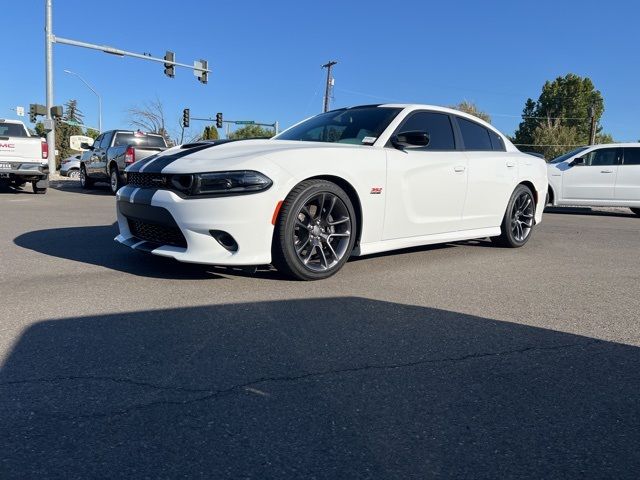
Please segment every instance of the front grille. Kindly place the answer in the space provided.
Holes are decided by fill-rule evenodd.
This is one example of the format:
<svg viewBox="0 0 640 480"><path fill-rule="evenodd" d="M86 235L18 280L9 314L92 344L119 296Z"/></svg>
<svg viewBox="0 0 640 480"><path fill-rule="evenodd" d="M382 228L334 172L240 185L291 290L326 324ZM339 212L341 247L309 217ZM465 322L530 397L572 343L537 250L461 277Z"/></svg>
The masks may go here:
<svg viewBox="0 0 640 480"><path fill-rule="evenodd" d="M128 172L127 175L127 183L132 186L136 187L147 188L165 188L165 179L163 175L159 173L152 173L132 172Z"/></svg>
<svg viewBox="0 0 640 480"><path fill-rule="evenodd" d="M163 245L171 245L186 248L187 244L186 239L179 228L160 225L129 218L128 220L130 232L139 239Z"/></svg>

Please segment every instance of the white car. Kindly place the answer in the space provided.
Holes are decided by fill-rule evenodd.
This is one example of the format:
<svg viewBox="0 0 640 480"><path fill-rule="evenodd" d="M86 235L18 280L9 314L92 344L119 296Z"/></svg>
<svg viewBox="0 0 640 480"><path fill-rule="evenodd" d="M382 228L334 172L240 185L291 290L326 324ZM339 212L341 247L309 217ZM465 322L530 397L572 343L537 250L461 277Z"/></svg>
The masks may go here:
<svg viewBox="0 0 640 480"><path fill-rule="evenodd" d="M548 166L549 190L548 202L555 206L571 205L588 206L612 206L629 207L635 214L640 215L640 143L620 143L618 144L605 144L578 148L551 161Z"/></svg>
<svg viewBox="0 0 640 480"><path fill-rule="evenodd" d="M130 247L185 262L237 266L272 264L291 277L308 280L326 278L340 269L351 255L365 255L413 246L489 237L506 246L519 247L527 243L535 224L541 221L547 188L546 165L542 159L519 152L508 139L490 125L468 114L441 107L423 105L385 104L339 109L307 119L269 140L199 142L175 147L127 167L128 184L117 192L117 215L120 233L115 240Z"/></svg>
<svg viewBox="0 0 640 480"><path fill-rule="evenodd" d="M61 161L60 175L69 177L76 180L80 178L80 166L81 154L76 154L66 158Z"/></svg>

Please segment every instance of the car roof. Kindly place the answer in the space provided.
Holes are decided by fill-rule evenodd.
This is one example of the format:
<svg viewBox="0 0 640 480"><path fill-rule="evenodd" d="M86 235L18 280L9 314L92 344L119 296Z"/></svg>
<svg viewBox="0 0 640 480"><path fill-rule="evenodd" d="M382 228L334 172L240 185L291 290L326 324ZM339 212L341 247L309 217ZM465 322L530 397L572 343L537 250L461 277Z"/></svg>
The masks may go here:
<svg viewBox="0 0 640 480"><path fill-rule="evenodd" d="M638 142L627 142L625 143L609 143L605 144L587 145L584 147L589 148L617 148L624 147L628 148L631 147L640 148L640 143Z"/></svg>

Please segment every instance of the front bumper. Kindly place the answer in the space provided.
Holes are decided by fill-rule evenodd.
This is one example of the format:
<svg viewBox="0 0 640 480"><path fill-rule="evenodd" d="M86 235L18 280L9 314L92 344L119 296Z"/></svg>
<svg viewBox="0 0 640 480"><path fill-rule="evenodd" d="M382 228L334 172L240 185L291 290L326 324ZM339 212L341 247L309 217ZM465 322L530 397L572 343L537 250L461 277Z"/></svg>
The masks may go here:
<svg viewBox="0 0 640 480"><path fill-rule="evenodd" d="M271 244L273 232L272 218L279 199L274 189L249 195L209 198L182 198L170 190L136 187L127 184L117 192L117 217L120 233L114 240L132 248L149 252L155 255L170 257L182 262L236 266L271 264ZM236 244L236 249L229 249L213 237L212 232L224 232L231 236Z"/></svg>

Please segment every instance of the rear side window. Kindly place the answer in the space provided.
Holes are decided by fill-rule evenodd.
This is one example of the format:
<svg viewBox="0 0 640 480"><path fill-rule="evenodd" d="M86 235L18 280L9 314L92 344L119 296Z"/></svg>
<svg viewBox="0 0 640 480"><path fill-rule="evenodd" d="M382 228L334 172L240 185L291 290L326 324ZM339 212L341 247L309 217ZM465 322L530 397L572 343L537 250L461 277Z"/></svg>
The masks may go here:
<svg viewBox="0 0 640 480"><path fill-rule="evenodd" d="M453 129L449 115L432 112L416 112L410 116L400 128L397 133L413 131L427 132L429 135L429 145L425 147L420 148L420 150L456 150Z"/></svg>
<svg viewBox="0 0 640 480"><path fill-rule="evenodd" d="M0 123L0 136L11 137L28 137L27 133L24 128L21 124L7 123Z"/></svg>
<svg viewBox="0 0 640 480"><path fill-rule="evenodd" d="M640 148L624 148L624 158L623 165L640 165Z"/></svg>
<svg viewBox="0 0 640 480"><path fill-rule="evenodd" d="M476 123L460 117L456 117L463 137L464 145L466 150L478 150L483 151L487 150L489 151L493 150L491 140L489 134L489 130Z"/></svg>
<svg viewBox="0 0 640 480"><path fill-rule="evenodd" d="M495 151L505 151L505 147L504 142L501 137L494 132L490 130L488 130L492 148Z"/></svg>

